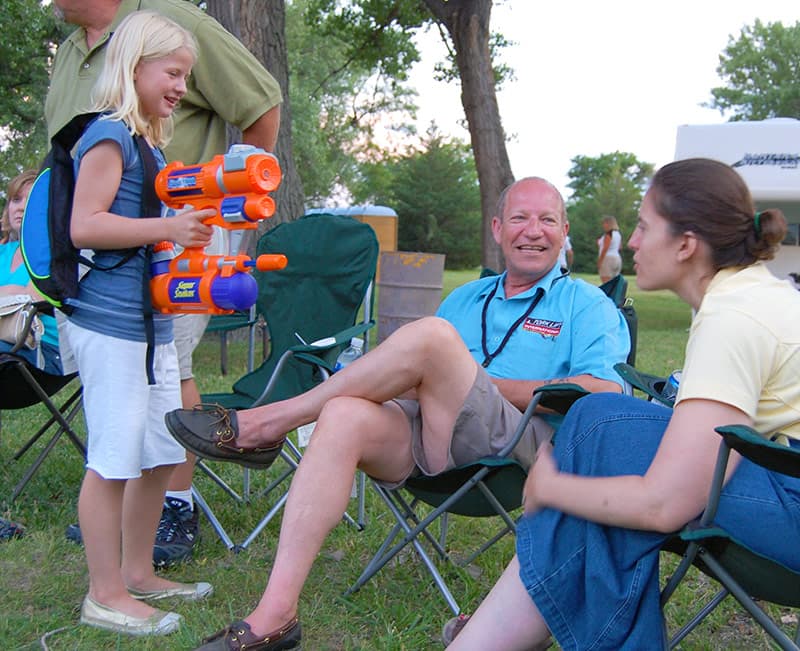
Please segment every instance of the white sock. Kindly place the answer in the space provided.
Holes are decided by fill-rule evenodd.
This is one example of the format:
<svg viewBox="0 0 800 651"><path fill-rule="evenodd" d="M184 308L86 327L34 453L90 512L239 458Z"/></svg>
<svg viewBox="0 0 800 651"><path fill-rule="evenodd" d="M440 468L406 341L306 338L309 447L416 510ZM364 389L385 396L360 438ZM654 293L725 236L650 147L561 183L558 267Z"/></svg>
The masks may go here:
<svg viewBox="0 0 800 651"><path fill-rule="evenodd" d="M191 506L192 510L194 509L194 505L191 488L190 489L177 491L167 491L165 495L165 501L167 497L168 498L179 499L187 503Z"/></svg>

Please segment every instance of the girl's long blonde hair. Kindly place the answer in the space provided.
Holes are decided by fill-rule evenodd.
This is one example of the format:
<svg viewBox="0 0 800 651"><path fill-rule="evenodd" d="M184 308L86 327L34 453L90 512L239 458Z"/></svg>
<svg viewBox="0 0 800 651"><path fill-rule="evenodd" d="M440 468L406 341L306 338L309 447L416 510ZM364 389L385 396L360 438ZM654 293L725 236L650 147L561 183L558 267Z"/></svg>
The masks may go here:
<svg viewBox="0 0 800 651"><path fill-rule="evenodd" d="M105 119L120 120L126 124L133 135L147 136L154 145L162 147L168 143L172 135L172 117L148 119L141 114L139 98L134 85L134 72L138 63L156 60L170 55L182 48L190 52L195 62L197 58L197 46L192 34L171 20L153 11L139 11L129 14L119 25L112 37L108 46L103 69L94 88L92 110L106 113Z"/></svg>

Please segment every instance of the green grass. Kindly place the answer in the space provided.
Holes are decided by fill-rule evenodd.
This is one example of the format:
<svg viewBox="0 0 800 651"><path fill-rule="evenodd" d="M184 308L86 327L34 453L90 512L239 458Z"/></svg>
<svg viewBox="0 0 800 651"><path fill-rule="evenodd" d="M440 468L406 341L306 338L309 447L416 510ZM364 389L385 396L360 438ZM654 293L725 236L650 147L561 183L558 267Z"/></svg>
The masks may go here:
<svg viewBox="0 0 800 651"><path fill-rule="evenodd" d="M64 528L76 519L75 505L83 467L75 451L65 440L59 443L21 497L11 506L6 499L38 449L16 462L10 457L45 418L41 407L2 413L0 484L5 513L28 525L26 538L0 544L0 649L43 649L38 639L56 630L45 642L51 650L178 650L194 648L200 638L250 610L261 595L274 554L280 519L276 517L245 552L235 554L226 550L205 520L200 522L203 534L193 561L166 571L166 575L178 580L207 580L215 586L215 594L205 603L173 605L186 619L181 631L168 638L138 639L120 636L77 625L81 601L88 586L82 549L64 540ZM441 624L450 616L445 604L413 553L403 553L358 593L348 598L342 596L389 530L392 520L371 489L367 496L367 528L361 532L340 524L328 539L314 567L301 600L305 651L396 650L416 651L441 648L438 639ZM660 374L681 366L689 321L689 309L669 293L644 294L631 287L640 323L638 367ZM763 635L734 604L725 604L682 645L682 649L770 649ZM442 563L439 568L465 611L472 611L494 582L513 553L513 540L508 536L466 570ZM205 478L198 479L199 486L236 542L241 542L270 506L270 500L256 496L247 504L236 504ZM230 344L230 375L219 375L219 351L215 338L206 338L196 350L195 369L202 392L226 390L245 369L245 345L236 341ZM449 545L452 555L462 556L498 526L492 521L453 517ZM693 575L691 587L684 586L667 613L672 625L687 619L693 606L715 589L702 575ZM241 488L242 470L230 464L218 464L214 467L237 488ZM477 276L477 272L447 272L444 292ZM276 464L269 472L251 473L257 489L281 466ZM665 565L674 566L674 558L665 554ZM596 277L586 276L587 281L597 283Z"/></svg>

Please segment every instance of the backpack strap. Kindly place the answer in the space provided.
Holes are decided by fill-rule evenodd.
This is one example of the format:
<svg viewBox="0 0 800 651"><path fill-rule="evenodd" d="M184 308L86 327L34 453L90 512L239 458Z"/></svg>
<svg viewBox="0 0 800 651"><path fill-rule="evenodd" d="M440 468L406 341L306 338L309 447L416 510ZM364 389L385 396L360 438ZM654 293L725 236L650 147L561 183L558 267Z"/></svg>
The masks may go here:
<svg viewBox="0 0 800 651"><path fill-rule="evenodd" d="M144 137L138 135L134 137L143 166L143 177L140 213L142 217L155 216L161 214L161 203L155 192L155 182L159 169L154 155L150 146ZM152 302L150 290L150 264L152 253L152 246L147 245L145 249L145 259L143 267L142 288L142 302L146 341L147 345L146 360L146 369L149 385L155 385L154 368L155 337Z"/></svg>
<svg viewBox="0 0 800 651"><path fill-rule="evenodd" d="M91 112L76 116L53 138L69 156L71 162L71 151L89 124L104 113L98 112ZM99 265L76 250L77 261L90 269L96 269L100 271L111 271L120 267L129 262L139 252L139 247L134 247L127 250L123 258L108 266ZM139 154L144 166L145 181L143 185L143 193L147 191L149 186L147 182L147 169L143 155L143 149L139 146ZM140 212L140 216L160 214L160 205L152 212L145 212L143 203ZM155 174L158 173L157 164L149 147L145 147L155 169ZM153 175L153 187L149 188L156 201L154 186L155 175ZM71 210L73 196L69 195L69 205ZM76 179L72 178L72 191L74 191L74 183ZM138 144L138 136L134 136L134 141ZM144 193L141 200L144 201Z"/></svg>

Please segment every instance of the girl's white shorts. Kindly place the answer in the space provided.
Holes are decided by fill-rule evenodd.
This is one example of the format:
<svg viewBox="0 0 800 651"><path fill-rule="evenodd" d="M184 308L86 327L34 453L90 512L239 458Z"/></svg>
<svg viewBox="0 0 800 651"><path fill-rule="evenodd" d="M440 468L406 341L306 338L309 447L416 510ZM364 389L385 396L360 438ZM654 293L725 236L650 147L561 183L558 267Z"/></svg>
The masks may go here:
<svg viewBox="0 0 800 651"><path fill-rule="evenodd" d="M145 365L147 343L126 340L101 334L67 322L66 333L75 356L83 389L83 401L88 437L86 466L105 479L133 479L141 476L141 471L185 461L185 451L167 430L164 420L166 412L182 407L177 352L173 342L155 346L154 371L156 385L148 386Z"/></svg>

